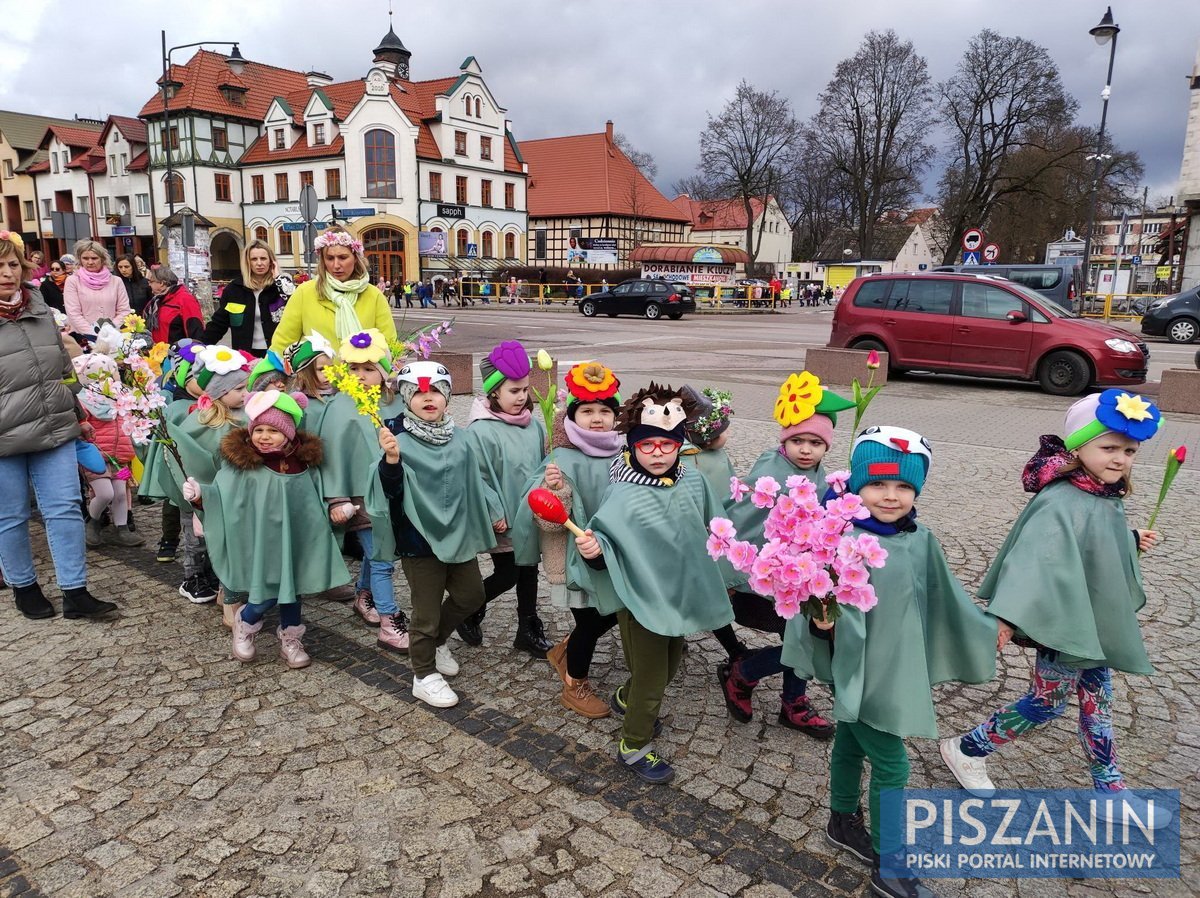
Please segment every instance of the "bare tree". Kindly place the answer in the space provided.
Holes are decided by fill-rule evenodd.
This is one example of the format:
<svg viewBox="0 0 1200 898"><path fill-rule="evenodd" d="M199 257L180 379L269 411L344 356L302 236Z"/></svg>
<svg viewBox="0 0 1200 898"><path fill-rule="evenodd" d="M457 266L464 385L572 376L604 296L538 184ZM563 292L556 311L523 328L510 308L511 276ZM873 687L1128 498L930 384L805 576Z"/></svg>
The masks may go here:
<svg viewBox="0 0 1200 898"><path fill-rule="evenodd" d="M700 136L699 186L703 199L725 199L740 202L746 216L746 249L753 267L760 249L767 216L762 215L755 235L753 200L762 200L764 214L769 196L778 193L794 165L794 152L798 136L798 126L788 100L775 92L761 92L743 80L738 85L735 96L716 117L709 115L706 129Z"/></svg>
<svg viewBox="0 0 1200 898"><path fill-rule="evenodd" d="M1073 121L1079 104L1063 88L1058 70L1046 49L1022 37L1006 37L986 28L971 39L953 75L936 88L951 134L947 164L939 184L938 204L942 211L936 229L945 249L943 264L951 264L957 256L961 232L972 226L986 227L993 210L1008 197L1033 190L1045 171L1068 163L1074 150L1072 142L1057 140ZM1009 165L1013 155L1027 149L1039 152L1022 153L1022 166Z"/></svg>
<svg viewBox="0 0 1200 898"><path fill-rule="evenodd" d="M901 41L893 30L868 32L853 57L842 60L820 97L820 109L807 128L823 168L843 178L861 253L865 259L872 254L877 228L885 213L909 208L920 189L919 177L934 153L927 139L932 125L930 80L925 59L917 54L910 41Z"/></svg>
<svg viewBox="0 0 1200 898"><path fill-rule="evenodd" d="M626 135L618 131L613 138L613 143L617 149L627 157L633 166L644 177L639 177L633 172L624 185L615 185L614 189L627 200L631 219L632 236L629 241L632 249L648 241L653 235L653 229L647 216L650 204L651 193L654 189L650 182L657 175L658 167L652 154L634 148Z"/></svg>
<svg viewBox="0 0 1200 898"><path fill-rule="evenodd" d="M648 180L652 181L658 174L657 162L652 154L634 148L626 135L621 132L615 132L613 139L613 143Z"/></svg>
<svg viewBox="0 0 1200 898"><path fill-rule="evenodd" d="M794 259L812 259L820 246L835 229L846 227L850 219L849 202L844 179L838 172L828 169L818 147L814 143L810 135L805 134L798 148L796 162L780 191L779 200L793 233L792 255Z"/></svg>

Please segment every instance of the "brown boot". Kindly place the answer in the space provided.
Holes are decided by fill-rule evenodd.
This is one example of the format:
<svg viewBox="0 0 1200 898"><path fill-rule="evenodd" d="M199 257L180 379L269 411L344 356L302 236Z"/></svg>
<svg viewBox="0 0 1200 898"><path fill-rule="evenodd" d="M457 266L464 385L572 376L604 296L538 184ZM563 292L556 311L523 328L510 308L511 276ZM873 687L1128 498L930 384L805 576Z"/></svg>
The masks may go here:
<svg viewBox="0 0 1200 898"><path fill-rule="evenodd" d="M611 715L611 710L608 703L599 698L592 689L588 679L575 679L565 674L564 679L564 686L560 699L561 704L566 708L590 719L598 719L607 717Z"/></svg>
<svg viewBox="0 0 1200 898"><path fill-rule="evenodd" d="M226 628L233 630L234 620L244 606L244 603L238 603L228 604L222 603L223 622Z"/></svg>
<svg viewBox="0 0 1200 898"><path fill-rule="evenodd" d="M569 634L547 652L546 658L565 686L567 682L566 655Z"/></svg>

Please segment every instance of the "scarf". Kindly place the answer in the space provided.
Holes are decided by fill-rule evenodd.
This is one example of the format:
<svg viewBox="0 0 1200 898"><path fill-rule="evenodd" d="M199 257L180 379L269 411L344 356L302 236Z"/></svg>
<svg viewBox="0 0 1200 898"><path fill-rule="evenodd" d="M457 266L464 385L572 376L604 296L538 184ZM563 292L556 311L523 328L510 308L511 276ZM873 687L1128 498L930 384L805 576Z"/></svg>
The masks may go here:
<svg viewBox="0 0 1200 898"><path fill-rule="evenodd" d="M580 427L568 418L564 418L565 431L571 444L589 457L598 458L608 458L620 453L624 445L624 436L616 431L595 432Z"/></svg>
<svg viewBox="0 0 1200 898"><path fill-rule="evenodd" d="M888 536L903 532L911 532L917 529L915 521L918 512L914 507L908 514L894 522L884 522L872 517L853 521L853 526L877 535Z"/></svg>
<svg viewBox="0 0 1200 898"><path fill-rule="evenodd" d="M671 471L661 477L652 474L645 470L636 460L632 451L627 451L615 457L610 468L609 477L611 483L631 483L639 485L666 488L674 486L684 475L688 468L680 466L677 460Z"/></svg>
<svg viewBox="0 0 1200 898"><path fill-rule="evenodd" d="M492 411L489 400L485 397L476 396L473 401L468 420L468 424L478 420L492 419L501 421L507 424L523 427L528 426L532 419L532 411L526 408L514 416L503 412Z"/></svg>
<svg viewBox="0 0 1200 898"><path fill-rule="evenodd" d="M18 287L17 291L11 299L7 301L0 301L0 318L8 320L14 320L22 314L28 305L30 294L22 287Z"/></svg>
<svg viewBox="0 0 1200 898"><path fill-rule="evenodd" d="M1063 469L1078 461L1066 449L1062 439L1056 435L1042 435L1039 449L1026 465L1022 474L1022 484L1026 492L1036 493L1056 480L1067 479L1076 487L1091 494L1109 498L1125 496L1126 490L1124 479L1115 484L1106 484L1094 478L1081 467L1067 471Z"/></svg>
<svg viewBox="0 0 1200 898"><path fill-rule="evenodd" d="M68 276L65 272L61 272L57 275L52 273L48 275L58 288L62 288Z"/></svg>
<svg viewBox="0 0 1200 898"><path fill-rule="evenodd" d="M82 283L89 288L93 290L103 290L109 285L112 275L110 270L103 267L97 272L91 272L84 268L80 267L76 273Z"/></svg>
<svg viewBox="0 0 1200 898"><path fill-rule="evenodd" d="M355 306L359 296L369 285L369 277L365 276L343 282L338 280L326 271L325 276L325 288L327 297L335 306L335 333L339 344L354 334L362 330L363 326L355 310Z"/></svg>
<svg viewBox="0 0 1200 898"><path fill-rule="evenodd" d="M420 440L434 446L441 446L450 442L456 425L450 415L446 415L438 422L428 422L418 417L410 409L405 408L402 413L402 423L404 430Z"/></svg>

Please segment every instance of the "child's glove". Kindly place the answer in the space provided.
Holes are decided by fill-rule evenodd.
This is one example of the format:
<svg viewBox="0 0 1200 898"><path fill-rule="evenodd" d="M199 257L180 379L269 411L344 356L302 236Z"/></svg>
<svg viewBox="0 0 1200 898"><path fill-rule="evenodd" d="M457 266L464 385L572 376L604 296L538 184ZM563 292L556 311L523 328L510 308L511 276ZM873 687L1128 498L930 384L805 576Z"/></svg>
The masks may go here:
<svg viewBox="0 0 1200 898"><path fill-rule="evenodd" d="M331 508L330 513L330 518L333 524L340 525L347 523L352 519L360 507L349 502L345 502Z"/></svg>
<svg viewBox="0 0 1200 898"><path fill-rule="evenodd" d="M185 500L194 504L198 502L201 496L201 489L199 483L194 478L188 476L182 486L182 494Z"/></svg>

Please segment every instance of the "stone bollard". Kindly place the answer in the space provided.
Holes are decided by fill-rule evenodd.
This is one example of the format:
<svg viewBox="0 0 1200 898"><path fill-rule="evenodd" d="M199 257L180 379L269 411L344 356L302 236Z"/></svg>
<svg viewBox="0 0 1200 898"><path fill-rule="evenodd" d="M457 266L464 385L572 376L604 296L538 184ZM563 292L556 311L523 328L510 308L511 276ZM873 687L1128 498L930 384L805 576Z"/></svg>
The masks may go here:
<svg viewBox="0 0 1200 898"><path fill-rule="evenodd" d="M1200 414L1200 370L1192 369L1171 368L1163 371L1157 399L1158 407L1164 412L1175 412L1191 414Z"/></svg>
<svg viewBox="0 0 1200 898"><path fill-rule="evenodd" d="M866 366L867 351L854 349L837 349L824 347L807 349L805 356L804 368L817 376L822 384L850 385L856 377L864 386L872 373ZM879 386L887 383L888 355L887 351L880 351L880 367L874 371L873 385Z"/></svg>
<svg viewBox="0 0 1200 898"><path fill-rule="evenodd" d="M435 352L430 355L430 361L434 361L442 365L449 371L452 381L452 395L470 395L473 391L473 379L475 372L474 357L469 353L443 352Z"/></svg>

